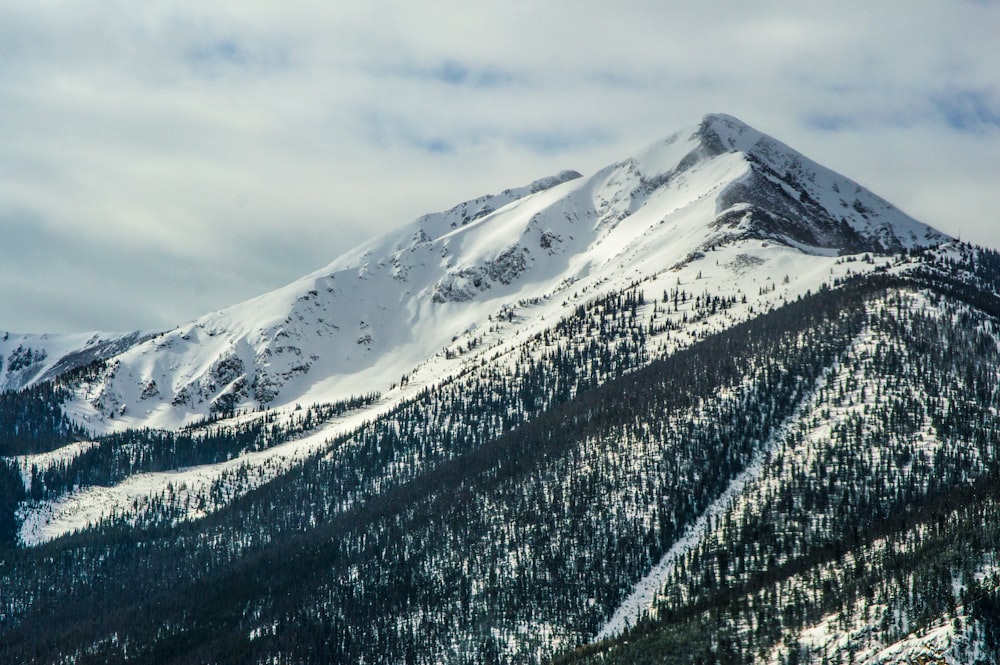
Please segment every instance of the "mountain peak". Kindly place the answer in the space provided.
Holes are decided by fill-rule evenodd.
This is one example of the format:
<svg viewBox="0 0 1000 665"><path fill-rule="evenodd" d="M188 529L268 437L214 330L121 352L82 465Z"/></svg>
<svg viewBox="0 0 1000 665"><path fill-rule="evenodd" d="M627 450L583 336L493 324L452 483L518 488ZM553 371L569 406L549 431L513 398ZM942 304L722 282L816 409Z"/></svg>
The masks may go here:
<svg viewBox="0 0 1000 665"><path fill-rule="evenodd" d="M333 401L391 384L476 329L497 329L489 317L509 312L517 303L570 302L580 293L597 294L624 280L668 270L684 270L717 249L740 276L747 261L765 266L773 257L810 263L814 256L862 253L885 254L938 244L948 238L913 219L854 182L819 165L780 142L727 114L708 114L697 124L652 145L644 152L585 177L568 170L426 215L369 241L290 285L209 315L152 339L129 338L101 350L99 359L108 361L104 374L88 379L88 397L75 403L77 418L97 431L132 426L172 427L209 414L312 400ZM80 342L32 340L31 344L0 344L0 385L22 386L44 377L49 366L69 369L95 357L93 352L73 353Z"/></svg>
<svg viewBox="0 0 1000 665"><path fill-rule="evenodd" d="M682 177L693 182L696 173L705 193L716 192L718 218L712 225L720 233L713 237L710 244L727 239L755 238L773 240L810 252L830 253L891 252L936 245L951 238L912 218L857 183L814 162L780 141L730 115L713 113L704 116L697 126L677 133L651 146L634 160L647 180L668 183Z"/></svg>
<svg viewBox="0 0 1000 665"><path fill-rule="evenodd" d="M751 144L756 142L764 135L737 118L730 115L718 113L704 115L699 125L697 133L706 145L718 147L721 153L730 150L742 150L745 142L740 139L751 138Z"/></svg>
<svg viewBox="0 0 1000 665"><path fill-rule="evenodd" d="M663 175L673 172L683 172L702 162L730 152L751 153L761 141L767 139L776 144L777 142L733 116L717 113L705 115L698 124L679 131L649 146L635 158L640 170L648 176Z"/></svg>

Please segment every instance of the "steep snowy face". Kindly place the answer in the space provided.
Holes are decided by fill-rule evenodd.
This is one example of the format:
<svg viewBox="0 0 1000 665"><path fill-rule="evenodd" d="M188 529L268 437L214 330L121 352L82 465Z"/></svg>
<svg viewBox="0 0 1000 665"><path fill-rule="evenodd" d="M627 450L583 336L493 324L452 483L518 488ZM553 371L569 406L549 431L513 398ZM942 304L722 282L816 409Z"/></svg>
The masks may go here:
<svg viewBox="0 0 1000 665"><path fill-rule="evenodd" d="M415 223L423 233L422 239L434 239L486 216L508 204L529 195L544 191L566 182L583 177L577 171L565 170L553 176L537 180L526 186L504 190L501 194L483 196L460 204L445 212L433 213L420 217Z"/></svg>
<svg viewBox="0 0 1000 665"><path fill-rule="evenodd" d="M713 231L711 243L750 238L774 240L809 252L846 254L863 252L888 253L940 244L950 238L915 220L857 183L817 164L784 144L727 115L707 115L698 126L650 146L636 161L647 182L662 184L734 158L746 167L738 176L721 179L711 194L716 203L716 215L709 225Z"/></svg>
<svg viewBox="0 0 1000 665"><path fill-rule="evenodd" d="M735 235L746 234L773 239L805 248L814 247L845 253L875 252L888 253L936 245L951 238L910 217L857 183L818 165L782 143L727 115L710 115L705 118L697 131L706 152L716 155L729 151L741 152L752 167L747 177L732 183L719 198L721 214L716 224Z"/></svg>
<svg viewBox="0 0 1000 665"><path fill-rule="evenodd" d="M38 334L16 334L8 332L0 332L0 391L14 391L61 375L94 362L113 357L151 336L140 332L122 333Z"/></svg>
<svg viewBox="0 0 1000 665"><path fill-rule="evenodd" d="M173 428L204 416L244 407L275 406L301 400L316 401L384 390L404 373L437 352L454 337L489 317L485 307L441 308L441 303L467 300L451 290L449 267L458 263L455 247L472 227L498 228L483 222L496 212L582 177L574 171L564 171L554 176L463 203L445 212L426 215L393 232L377 237L315 272L283 288L214 313L154 337L111 359L101 371L79 384L76 401L68 407L71 414L98 431L141 425ZM511 283L502 266L505 259L488 254L482 261L489 265L489 280Z"/></svg>
<svg viewBox="0 0 1000 665"><path fill-rule="evenodd" d="M109 355L103 369L80 381L69 412L98 431L140 425L175 427L205 415L245 408L337 399L386 389L460 337L490 327L492 318L517 304L563 300L581 288L595 295L626 280L641 280L665 270L681 270L718 248L743 245L824 256L866 252L881 254L942 243L947 237L905 215L859 185L812 162L790 148L726 115L709 115L698 124L588 177L569 171L424 216L395 231L373 239L321 269L281 289L212 314ZM758 255L742 261L741 270L767 263Z"/></svg>

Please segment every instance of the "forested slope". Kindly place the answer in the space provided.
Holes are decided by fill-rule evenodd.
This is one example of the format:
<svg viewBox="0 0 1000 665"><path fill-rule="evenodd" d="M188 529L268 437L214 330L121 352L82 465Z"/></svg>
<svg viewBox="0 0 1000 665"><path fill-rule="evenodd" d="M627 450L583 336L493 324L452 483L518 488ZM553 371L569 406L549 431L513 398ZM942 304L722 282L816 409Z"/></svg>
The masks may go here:
<svg viewBox="0 0 1000 665"><path fill-rule="evenodd" d="M648 325L636 315L645 296L636 290L586 306L546 335L549 351L503 368L485 365L330 443L328 450L198 522L173 521L169 501L158 512L121 516L93 530L5 556L2 655L11 662L108 661L450 662L531 661L538 657L668 660L668 654L736 661L838 654L834 639L802 638L808 632L865 631L869 651L899 641L915 629L957 617L956 634L981 650L989 646L993 532L974 526L993 515L997 468L995 323L953 284L936 287L929 272L921 278L871 277L822 291L660 359L646 358ZM628 639L569 653L590 642L634 585L751 463L751 479L665 578L654 619L644 621ZM943 575L960 583L922 588Z"/></svg>

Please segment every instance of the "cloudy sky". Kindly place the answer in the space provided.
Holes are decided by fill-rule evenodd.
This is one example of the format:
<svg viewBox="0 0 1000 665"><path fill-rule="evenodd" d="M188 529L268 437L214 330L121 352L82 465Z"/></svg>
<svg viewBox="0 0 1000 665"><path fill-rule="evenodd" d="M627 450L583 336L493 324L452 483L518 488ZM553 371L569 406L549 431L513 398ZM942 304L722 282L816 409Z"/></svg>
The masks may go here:
<svg viewBox="0 0 1000 665"><path fill-rule="evenodd" d="M23 333L166 328L273 288L320 267L359 242L428 212L569 168L589 173L713 112L728 112L862 183L928 224L975 242L1000 248L1000 2L989 0L844 0L834 3L711 1L552 2L519 0L464 2L252 0L56 0L20 2L0 0L0 328Z"/></svg>

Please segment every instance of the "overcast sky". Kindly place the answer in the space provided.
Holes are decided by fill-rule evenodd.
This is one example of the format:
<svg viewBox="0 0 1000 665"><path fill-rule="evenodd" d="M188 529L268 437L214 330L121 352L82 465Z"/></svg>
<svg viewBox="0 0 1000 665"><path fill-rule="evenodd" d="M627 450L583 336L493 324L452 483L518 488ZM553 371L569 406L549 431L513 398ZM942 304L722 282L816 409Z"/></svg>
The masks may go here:
<svg viewBox="0 0 1000 665"><path fill-rule="evenodd" d="M1000 3L989 0L841 0L835 3L632 1L379 2L146 0L0 2L0 331L53 332L166 328L284 284L331 261L361 241L426 213L566 169L590 173L696 121L706 112L728 112L875 191L919 219L961 238L1000 248Z"/></svg>

